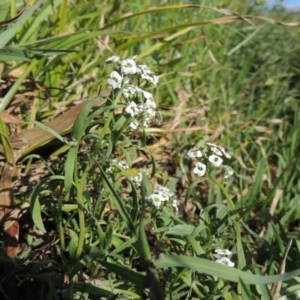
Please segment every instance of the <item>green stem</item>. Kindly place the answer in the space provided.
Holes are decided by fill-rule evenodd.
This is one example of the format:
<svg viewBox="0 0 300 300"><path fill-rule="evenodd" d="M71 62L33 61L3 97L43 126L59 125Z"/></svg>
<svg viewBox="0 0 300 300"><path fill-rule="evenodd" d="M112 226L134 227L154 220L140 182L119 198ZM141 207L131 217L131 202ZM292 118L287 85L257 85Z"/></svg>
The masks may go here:
<svg viewBox="0 0 300 300"><path fill-rule="evenodd" d="M233 211L237 208L236 207L233 201L228 193L226 189L212 174L213 173L209 173L209 176L212 181L218 186L223 193L226 198L227 202L229 205L232 211Z"/></svg>
<svg viewBox="0 0 300 300"><path fill-rule="evenodd" d="M84 205L84 191L86 184L86 179L90 171L93 167L94 161L92 158L87 165L84 171L77 188L78 215L79 219L79 226L80 230L78 244L75 255L75 259L80 260L83 249L86 228L85 228ZM114 115L114 111L108 113L108 115L103 127L99 135L99 141L96 146L91 156L91 157L95 157L96 152L97 153L105 135L108 130ZM119 100L122 95L121 90L114 99L113 104L116 104ZM78 178L75 178L75 182L78 182ZM76 170L73 174L77 174Z"/></svg>
<svg viewBox="0 0 300 300"><path fill-rule="evenodd" d="M99 142L101 143L106 133L107 132L108 132L109 127L114 115L114 112L109 112L109 114L100 133L99 138ZM118 102L122 95L122 90L120 90L112 102L113 106L114 105ZM112 93L113 97L114 95L114 90ZM95 150L97 151L97 147Z"/></svg>
<svg viewBox="0 0 300 300"><path fill-rule="evenodd" d="M65 240L63 224L62 219L63 221L62 214L62 207L63 205L61 197L59 197L59 204L58 221L58 226L60 239L61 249L63 251L65 251L66 247L65 246Z"/></svg>
<svg viewBox="0 0 300 300"><path fill-rule="evenodd" d="M86 178L89 172L89 169L86 169L86 170L82 177L78 186L77 193L78 210L79 224L80 231L79 236L78 245L77 247L75 257L77 261L81 258L81 254L82 254L85 236L85 227L84 208L83 206L84 202L84 193L83 191L85 186L86 180Z"/></svg>
<svg viewBox="0 0 300 300"><path fill-rule="evenodd" d="M246 264L245 258L242 241L241 224L240 226L239 218L234 218L233 223L234 221L234 225L236 236L236 240L237 248L238 260L239 268L243 268ZM236 207L233 201L227 191L225 187L210 173L209 172L209 176L212 181L219 187L225 196L230 207L232 211L236 211Z"/></svg>

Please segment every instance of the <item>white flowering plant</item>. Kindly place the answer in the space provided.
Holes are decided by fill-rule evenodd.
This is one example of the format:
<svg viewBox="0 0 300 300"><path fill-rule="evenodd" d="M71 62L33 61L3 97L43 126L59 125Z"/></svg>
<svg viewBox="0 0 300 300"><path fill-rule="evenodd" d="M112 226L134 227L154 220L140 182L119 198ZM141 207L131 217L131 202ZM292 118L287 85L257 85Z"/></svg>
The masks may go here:
<svg viewBox="0 0 300 300"><path fill-rule="evenodd" d="M248 274L241 271L247 266L242 241L244 232L240 222L248 208L244 203L238 201L236 164L230 144L227 151L221 142L212 143L207 136L201 136L193 147L188 134L183 133L184 146L178 138L178 146L174 152L170 137L157 134L164 133L164 125L154 92L159 88L157 75L144 64L138 64L136 55L125 59L113 54L105 60L103 66L107 72L105 84L109 87L109 93L100 105L97 97L89 101L80 112L73 128L64 170L63 194L58 196L62 210L67 213L76 212L78 219L68 233L63 230L63 222L69 224L67 219L58 216L58 225L61 248L68 252L71 261L77 262L76 267L72 266L69 272L73 277L82 263L81 259L95 255L96 259L92 261L87 260L86 267L92 270L94 266L107 277L116 275L130 283L135 296L139 295L139 289L150 284L143 272L155 279L146 294L150 297L156 293L167 293L171 298L176 296L172 286L180 285L186 296L188 292L184 286L186 282L175 267L186 268L189 278L194 278L202 288L193 290L192 294L200 298L211 291L209 286L204 284L209 280L217 294L230 292L228 286L224 285L224 280L249 280ZM33 203L40 193L42 183L36 186ZM142 272L134 270L136 261L142 265ZM65 294L72 294L73 287L70 285ZM70 236L70 243L66 243L66 236ZM117 270L114 261L121 265ZM137 276L141 282L132 281ZM203 266L206 272L199 272ZM120 292L125 295L125 287ZM157 269L153 268L153 260ZM120 282L116 276L115 282ZM172 271L167 267L173 267Z"/></svg>
<svg viewBox="0 0 300 300"><path fill-rule="evenodd" d="M299 66L298 44L299 24L296 13L277 6L273 9L259 4L267 1L209 1L210 7L188 1L175 4L150 1L63 1L59 0L11 1L1 2L0 53L0 109L1 143L0 222L1 226L0 253L0 293L1 299L213 299L296 299L299 295L299 271L296 266L300 256L299 235L300 158ZM263 16L258 19L254 16L259 10ZM295 27L291 35L286 25Z"/></svg>

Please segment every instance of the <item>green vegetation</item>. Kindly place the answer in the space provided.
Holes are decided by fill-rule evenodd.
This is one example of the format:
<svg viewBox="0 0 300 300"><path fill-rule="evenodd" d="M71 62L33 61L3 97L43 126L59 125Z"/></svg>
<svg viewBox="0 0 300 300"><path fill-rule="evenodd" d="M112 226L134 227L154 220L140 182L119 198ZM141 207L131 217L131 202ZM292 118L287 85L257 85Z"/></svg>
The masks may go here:
<svg viewBox="0 0 300 300"><path fill-rule="evenodd" d="M280 7L269 10L251 1L203 1L202 5L180 4L176 1L96 1L38 0L25 3L16 0L0 2L0 114L1 147L0 218L2 228L0 263L1 267L0 294L5 299L252 299L296 299L300 292L300 237L299 233L300 205L300 102L299 16ZM136 65L148 65L149 69L133 70ZM115 55L119 57L109 64L106 59ZM228 251L230 261L221 252Z"/></svg>

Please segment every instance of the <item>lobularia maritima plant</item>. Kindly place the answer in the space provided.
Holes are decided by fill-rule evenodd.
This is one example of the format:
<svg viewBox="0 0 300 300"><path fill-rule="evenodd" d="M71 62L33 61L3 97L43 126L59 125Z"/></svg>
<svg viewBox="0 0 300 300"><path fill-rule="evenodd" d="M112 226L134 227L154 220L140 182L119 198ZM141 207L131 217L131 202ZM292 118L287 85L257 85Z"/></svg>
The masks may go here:
<svg viewBox="0 0 300 300"><path fill-rule="evenodd" d="M120 95L120 99L125 105L125 115L130 120L129 127L134 131L148 127L155 121L160 122L162 121L159 111L157 111L157 107L153 95L149 92L139 86L144 85L146 88L152 85L156 86L158 83L158 77L145 65L140 65L136 64L136 56L122 60L119 56L110 56L104 63L105 66L112 66L113 68L106 82L112 87L114 95ZM158 208L164 203L171 201L176 213L178 212L177 198L175 194L171 192L168 188L158 185L158 187L153 189L152 193L145 198L151 201L154 206ZM107 170L108 174L116 170L116 164L120 168L125 170L129 168L128 162L113 160ZM147 172L139 172L139 173L131 178L137 187L141 186L143 173L147 176Z"/></svg>
<svg viewBox="0 0 300 300"><path fill-rule="evenodd" d="M112 89L112 97L118 97L119 101L124 105L125 116L133 133L148 127L155 121L160 122L161 118L159 113L153 96L146 88L152 85L156 86L158 83L158 77L145 65L140 65L136 63L136 56L122 60L119 56L110 56L103 65L113 67L107 80ZM211 143L207 143L203 146L199 147L195 147L189 150L187 154L189 158L197 160L192 172L201 177L207 173L210 174L215 168L221 168L225 171L224 174L225 179L233 175L234 171L230 166L224 164L225 161L231 158L230 154L222 147ZM152 204L154 209L161 210L161 206L167 203L171 203L177 215L178 211L178 200L176 194L164 186L157 184L146 197ZM113 159L106 170L107 174L112 174L121 170L126 171L131 167L128 162L118 159ZM234 265L227 256L233 253L226 249L216 249L215 252L221 257L215 262L233 267ZM148 176L147 171L143 170L130 178L137 188L141 188L143 176ZM139 86L143 85L143 89Z"/></svg>

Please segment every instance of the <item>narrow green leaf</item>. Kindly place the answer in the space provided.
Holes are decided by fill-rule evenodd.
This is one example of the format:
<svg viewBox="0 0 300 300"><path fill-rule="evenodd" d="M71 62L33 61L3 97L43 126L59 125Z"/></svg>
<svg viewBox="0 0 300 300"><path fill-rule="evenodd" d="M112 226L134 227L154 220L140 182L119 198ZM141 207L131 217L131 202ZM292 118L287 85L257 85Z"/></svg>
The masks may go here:
<svg viewBox="0 0 300 300"><path fill-rule="evenodd" d="M253 203L258 193L260 192L263 181L262 182L263 175L266 171L266 159L262 159L259 163L256 170L254 177L255 179L250 191L243 199L248 203Z"/></svg>
<svg viewBox="0 0 300 300"><path fill-rule="evenodd" d="M155 262L156 267L158 268L179 267L183 267L210 275L216 276L234 282L240 282L241 278L246 284L266 284L273 283L290 279L296 276L300 275L300 269L285 273L281 275L266 276L262 276L250 274L212 261L201 258L193 257L187 257L179 255L170 255L172 256L167 256Z"/></svg>
<svg viewBox="0 0 300 300"><path fill-rule="evenodd" d="M39 0L31 7L21 16L19 18L12 26L0 34L0 48L4 48L9 42L10 40L14 38L17 32L28 20L34 12L43 2L43 0Z"/></svg>
<svg viewBox="0 0 300 300"><path fill-rule="evenodd" d="M122 200L121 199L114 189L106 175L106 174L99 163L96 161L97 164L105 181L114 197L113 198L114 203L118 210L118 211L123 219L126 223L129 228L129 229L133 235L136 235L136 230L134 224L131 219L130 215L127 211Z"/></svg>
<svg viewBox="0 0 300 300"><path fill-rule="evenodd" d="M76 248L77 250L78 240L79 240L78 236L75 231L71 230L70 231L70 236L71 238L68 249L69 249L69 256L71 259L71 260L75 258Z"/></svg>
<svg viewBox="0 0 300 300"><path fill-rule="evenodd" d="M108 31L97 31L89 32L85 30L74 33L55 36L33 41L30 41L22 44L22 47L26 47L31 46L35 47L45 45L47 45L47 49L60 49L58 50L72 48L77 45L79 45L85 41L94 38L98 36L116 34L117 32L112 30Z"/></svg>
<svg viewBox="0 0 300 300"><path fill-rule="evenodd" d="M30 59L26 53L25 51L14 49L0 49L0 61L6 62L15 61L30 61Z"/></svg>
<svg viewBox="0 0 300 300"><path fill-rule="evenodd" d="M77 141L78 142L81 140L85 130L88 124L86 124L86 120L88 116L92 109L92 107L96 105L96 103L100 101L101 97L97 97L90 100L85 104L80 112L77 117L73 127L72 134L72 139Z"/></svg>
<svg viewBox="0 0 300 300"><path fill-rule="evenodd" d="M38 196L39 191L39 187L35 189L31 199L30 205L30 209L31 215L35 225L43 232L46 232L46 230L43 223L41 212L41 208L39 200L39 194Z"/></svg>
<svg viewBox="0 0 300 300"><path fill-rule="evenodd" d="M97 285L92 285L94 284L89 283L89 295L99 296L98 300L101 297L105 297L109 299L114 299L111 297L114 297L116 291L114 291L114 293L103 288L101 288ZM78 290L82 292L85 292L86 290L86 283L80 283L76 282L74 285L76 290Z"/></svg>
<svg viewBox="0 0 300 300"><path fill-rule="evenodd" d="M257 284L257 287L261 294L262 298L262 299L267 300L272 300L272 297L268 288L267 285ZM256 275L260 275L261 274L259 269L258 267L254 267L254 271Z"/></svg>
<svg viewBox="0 0 300 300"><path fill-rule="evenodd" d="M50 1L44 1L44 5L39 8L39 11L30 22L28 28L27 26L26 31L22 32L22 35L19 41L19 45L20 45L24 44L37 29L38 29L42 22L44 22L49 16L51 13L52 15L55 10L55 8L63 1L61 0L54 0Z"/></svg>
<svg viewBox="0 0 300 300"><path fill-rule="evenodd" d="M149 246L145 231L143 219L142 218L139 227L139 232L136 244L136 248L138 253L140 257L143 262L150 261L151 257L150 247Z"/></svg>
<svg viewBox="0 0 300 300"><path fill-rule="evenodd" d="M100 261L101 265L102 265L108 269L113 272L132 283L136 285L140 288L144 289L147 285L147 283L146 276L138 273L123 266L107 262L108 261Z"/></svg>
<svg viewBox="0 0 300 300"><path fill-rule="evenodd" d="M40 121L31 120L31 122L35 124L37 126L51 134L63 143L66 143L66 141L59 133L47 126L43 123L39 122Z"/></svg>
<svg viewBox="0 0 300 300"><path fill-rule="evenodd" d="M65 176L64 185L67 193L68 192L69 192L73 184L74 175L75 167L77 160L78 147L74 147L69 150L65 164Z"/></svg>
<svg viewBox="0 0 300 300"><path fill-rule="evenodd" d="M252 296L251 298L251 293L248 286L246 285L244 281L240 278L240 284L242 295L242 299L245 300L252 300L253 298Z"/></svg>

